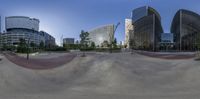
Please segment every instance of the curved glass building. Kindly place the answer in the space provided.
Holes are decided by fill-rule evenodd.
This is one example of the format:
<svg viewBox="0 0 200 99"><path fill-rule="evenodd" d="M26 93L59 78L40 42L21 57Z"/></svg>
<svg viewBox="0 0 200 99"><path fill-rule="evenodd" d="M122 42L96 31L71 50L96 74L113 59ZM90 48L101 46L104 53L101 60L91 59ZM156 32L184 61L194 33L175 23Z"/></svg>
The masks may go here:
<svg viewBox="0 0 200 99"><path fill-rule="evenodd" d="M45 45L55 45L55 38L50 35L49 34L45 32L39 31L39 25L40 21L38 19L22 16L10 16L5 18L5 23L6 33L3 33L2 35L2 39L3 39L2 43L7 45L8 46L18 45L20 41L20 39L25 39L26 41L30 40L30 43L35 43L33 44L39 45L41 41L45 43Z"/></svg>
<svg viewBox="0 0 200 99"><path fill-rule="evenodd" d="M197 14L191 11L185 10L186 9L182 9L178 11L174 17L171 27L171 33L175 34L174 35L175 48L176 50L185 51L193 51L197 49L197 44L198 44L197 40L200 39L200 15Z"/></svg>
<svg viewBox="0 0 200 99"><path fill-rule="evenodd" d="M161 33L163 33L163 29L161 25L161 18L158 12L154 9L148 6L144 6L136 9L132 11L132 21L134 26L134 30L133 35L130 39L132 39L134 41L136 49L144 50L155 51L159 50L159 43L161 40Z"/></svg>
<svg viewBox="0 0 200 99"><path fill-rule="evenodd" d="M96 46L102 46L103 42L107 41L109 44L110 42L114 37L114 25L112 24L108 25L107 25L96 28L90 31L89 30L89 35L90 41L94 42Z"/></svg>

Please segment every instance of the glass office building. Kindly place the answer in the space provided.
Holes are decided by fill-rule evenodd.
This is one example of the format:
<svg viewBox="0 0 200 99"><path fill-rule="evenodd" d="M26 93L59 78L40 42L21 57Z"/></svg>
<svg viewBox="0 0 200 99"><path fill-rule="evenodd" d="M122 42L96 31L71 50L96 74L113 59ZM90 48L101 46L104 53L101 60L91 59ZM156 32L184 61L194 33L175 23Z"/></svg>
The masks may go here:
<svg viewBox="0 0 200 99"><path fill-rule="evenodd" d="M200 34L200 16L197 14L191 11L186 10L182 9L178 11L174 17L171 27L171 33L175 34L174 35L175 46L176 50L183 51L192 51L197 50L197 45L199 44Z"/></svg>
<svg viewBox="0 0 200 99"><path fill-rule="evenodd" d="M113 38L114 40L114 25L112 24L108 25L107 25L96 28L90 31L89 30L89 35L90 41L94 42L96 46L100 46L98 47L102 46L103 42L107 41L109 44Z"/></svg>
<svg viewBox="0 0 200 99"><path fill-rule="evenodd" d="M133 40L135 44L135 48L137 49L144 50L155 51L159 50L159 43L161 40L161 33L163 33L163 30L161 24L161 18L158 12L154 9L148 6L144 6L136 9L132 11L132 20L134 28L134 32L132 32L134 36L130 37L132 38L129 38Z"/></svg>
<svg viewBox="0 0 200 99"><path fill-rule="evenodd" d="M173 40L173 34L171 33L162 33L161 36L160 49L160 51L170 51L174 50L174 40L173 42L174 38Z"/></svg>
<svg viewBox="0 0 200 99"><path fill-rule="evenodd" d="M25 39L27 41L29 40L31 44L31 42L37 45L39 45L42 41L46 44L50 44L55 45L55 38L52 37L52 36L45 32L39 32L39 25L40 21L38 19L26 17L24 16L13 16L9 17L6 17L5 20L5 24L6 32L2 33L1 36L2 40L2 44L9 46L14 46L19 44L20 40L21 39Z"/></svg>

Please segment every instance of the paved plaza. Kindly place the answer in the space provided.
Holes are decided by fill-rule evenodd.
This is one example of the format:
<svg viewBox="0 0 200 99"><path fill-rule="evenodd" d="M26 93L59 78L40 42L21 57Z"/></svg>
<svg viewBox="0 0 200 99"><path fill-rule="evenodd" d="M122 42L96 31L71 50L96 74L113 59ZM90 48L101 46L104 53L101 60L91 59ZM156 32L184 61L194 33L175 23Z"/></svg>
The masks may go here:
<svg viewBox="0 0 200 99"><path fill-rule="evenodd" d="M200 95L200 62L196 61L192 58L188 59L177 59L179 60L171 59L166 59L154 58L137 54L123 53L111 53L113 54L105 53L96 53L92 54L89 54L85 57L81 57L78 55L70 61L63 65L56 68L42 70L25 68L17 65L8 60L5 56L1 55L0 56L3 60L0 63L0 99L199 99ZM56 56L54 57L48 54L44 54L48 57L55 58L64 55L62 53L54 55ZM40 56L31 57L31 58L38 59L44 59L44 57Z"/></svg>

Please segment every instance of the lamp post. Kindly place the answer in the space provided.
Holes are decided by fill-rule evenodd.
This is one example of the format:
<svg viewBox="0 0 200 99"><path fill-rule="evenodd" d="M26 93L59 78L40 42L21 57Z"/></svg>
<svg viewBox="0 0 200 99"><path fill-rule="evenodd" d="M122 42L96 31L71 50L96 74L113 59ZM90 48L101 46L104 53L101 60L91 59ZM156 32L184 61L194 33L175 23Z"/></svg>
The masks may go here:
<svg viewBox="0 0 200 99"><path fill-rule="evenodd" d="M119 21L115 27L114 25L113 31L113 35L110 36L111 41L110 44L110 53L112 53L112 48L114 40L114 35L117 29L120 24L120 23Z"/></svg>
<svg viewBox="0 0 200 99"><path fill-rule="evenodd" d="M30 38L28 38L27 45L27 60L29 60L29 48Z"/></svg>

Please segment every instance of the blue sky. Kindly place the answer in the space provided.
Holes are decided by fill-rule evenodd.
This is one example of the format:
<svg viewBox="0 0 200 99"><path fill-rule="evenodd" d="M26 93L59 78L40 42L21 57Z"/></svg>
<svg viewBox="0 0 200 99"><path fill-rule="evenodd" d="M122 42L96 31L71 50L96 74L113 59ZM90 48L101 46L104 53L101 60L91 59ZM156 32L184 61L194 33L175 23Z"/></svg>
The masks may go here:
<svg viewBox="0 0 200 99"><path fill-rule="evenodd" d="M129 18L131 15L131 11L136 8L143 6L148 5L156 9L160 14L162 18L162 22L163 28L166 33L170 32L171 21L178 9L187 9L195 12L200 14L200 0L0 0L0 14L3 22L5 16L27 16L36 18L40 19L40 30L44 30L44 31L48 32L56 38L57 44L60 44L60 40L61 36L66 37L71 37L79 39L79 35L81 30L88 31L96 27L107 24L117 24L119 21L121 24L116 32L115 37L120 41L124 40L124 22L125 18ZM4 29L4 26L1 27Z"/></svg>

